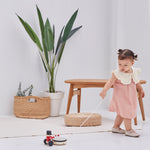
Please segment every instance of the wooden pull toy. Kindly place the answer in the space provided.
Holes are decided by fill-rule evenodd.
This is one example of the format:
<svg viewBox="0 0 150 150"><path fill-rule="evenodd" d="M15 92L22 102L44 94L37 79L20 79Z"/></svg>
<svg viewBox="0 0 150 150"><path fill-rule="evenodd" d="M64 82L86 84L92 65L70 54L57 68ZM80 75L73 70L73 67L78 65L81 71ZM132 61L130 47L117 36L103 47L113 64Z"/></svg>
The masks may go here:
<svg viewBox="0 0 150 150"><path fill-rule="evenodd" d="M44 144L47 145L51 146L56 145L65 145L67 140L67 139L59 137L61 135L57 134L59 135L52 135L52 132L49 130L47 130L46 132L47 136L46 134L46 139L44 139Z"/></svg>

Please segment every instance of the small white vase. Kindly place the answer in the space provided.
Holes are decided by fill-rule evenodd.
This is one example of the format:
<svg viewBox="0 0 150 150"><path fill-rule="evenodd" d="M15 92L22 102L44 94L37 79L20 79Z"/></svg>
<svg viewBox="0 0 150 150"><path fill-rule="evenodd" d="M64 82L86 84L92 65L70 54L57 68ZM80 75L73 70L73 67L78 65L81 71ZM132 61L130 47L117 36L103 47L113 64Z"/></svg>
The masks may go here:
<svg viewBox="0 0 150 150"><path fill-rule="evenodd" d="M50 93L45 91L41 91L39 95L41 97L50 97L51 107L51 111L50 116L59 116L61 106L62 100L64 96L64 92L60 91L58 91L54 93Z"/></svg>

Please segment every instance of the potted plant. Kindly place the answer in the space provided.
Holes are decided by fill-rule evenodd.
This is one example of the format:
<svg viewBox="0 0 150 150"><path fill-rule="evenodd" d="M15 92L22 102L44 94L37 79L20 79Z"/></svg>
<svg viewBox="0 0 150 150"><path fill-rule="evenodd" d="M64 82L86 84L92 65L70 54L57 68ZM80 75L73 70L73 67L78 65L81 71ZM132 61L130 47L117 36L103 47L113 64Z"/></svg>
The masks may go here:
<svg viewBox="0 0 150 150"><path fill-rule="evenodd" d="M62 99L64 94L65 93L56 91L55 87L57 71L58 67L60 63L64 48L67 41L73 34L79 30L82 26L77 27L73 29L72 28L78 12L78 10L75 11L71 17L66 25L61 30L57 43L55 48L55 26L51 27L49 19L47 18L46 22L44 23L40 10L38 7L39 6L36 6L39 22L39 23L41 34L42 41L40 43L40 41L37 35L28 23L25 21L18 15L17 16L22 24L24 28L30 37L37 46L43 65L47 75L48 80L49 90L46 92L42 92L44 93L40 96L49 96L51 99L51 116L58 116L59 114L59 112L60 106L57 106L57 104L61 105L61 102L56 101L58 98ZM55 100L55 103L52 101Z"/></svg>

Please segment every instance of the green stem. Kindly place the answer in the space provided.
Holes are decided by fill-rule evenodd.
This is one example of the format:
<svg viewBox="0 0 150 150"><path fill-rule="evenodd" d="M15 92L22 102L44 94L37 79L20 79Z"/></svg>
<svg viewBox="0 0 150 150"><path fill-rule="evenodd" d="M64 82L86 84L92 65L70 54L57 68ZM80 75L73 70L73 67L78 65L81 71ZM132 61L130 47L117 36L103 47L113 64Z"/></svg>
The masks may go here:
<svg viewBox="0 0 150 150"><path fill-rule="evenodd" d="M55 92L54 79L54 72L55 68L54 64L54 60L53 59L53 63L51 67L51 69L45 58L44 56L43 58L43 54L41 51L40 53L42 57L46 67L47 67L48 73L49 89L49 92Z"/></svg>
<svg viewBox="0 0 150 150"><path fill-rule="evenodd" d="M51 92L55 92L55 84L54 80L55 82L54 76L54 72L55 68L53 67L51 71L51 75L50 73L51 78L49 86L49 90L50 94Z"/></svg>

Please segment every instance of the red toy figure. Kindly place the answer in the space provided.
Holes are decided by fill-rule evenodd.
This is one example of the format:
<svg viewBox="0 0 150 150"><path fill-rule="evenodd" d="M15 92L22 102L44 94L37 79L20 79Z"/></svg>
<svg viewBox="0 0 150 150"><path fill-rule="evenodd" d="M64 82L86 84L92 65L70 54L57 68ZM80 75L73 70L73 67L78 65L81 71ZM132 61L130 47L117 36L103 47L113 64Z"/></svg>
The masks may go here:
<svg viewBox="0 0 150 150"><path fill-rule="evenodd" d="M56 136L60 136L59 135L55 135L53 136L51 131L49 130L47 130L46 134L47 132L46 139L44 139L44 144L48 145L47 144L50 146L52 146L54 144L53 140Z"/></svg>
<svg viewBox="0 0 150 150"><path fill-rule="evenodd" d="M55 137L53 137L51 131L49 130L45 133L47 133L46 138L45 140L44 138L44 144L48 145L47 144L50 146L54 145L53 144L53 140L51 140Z"/></svg>

